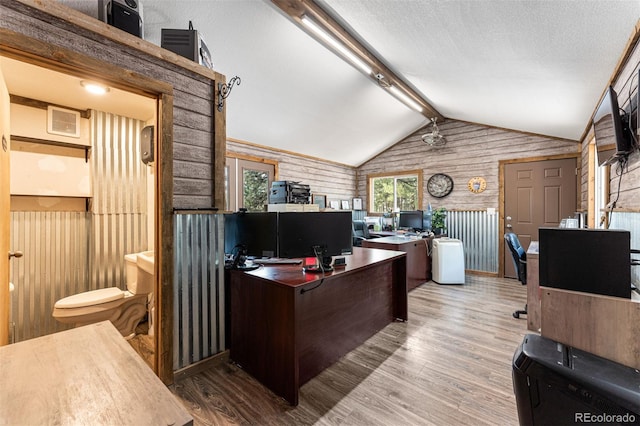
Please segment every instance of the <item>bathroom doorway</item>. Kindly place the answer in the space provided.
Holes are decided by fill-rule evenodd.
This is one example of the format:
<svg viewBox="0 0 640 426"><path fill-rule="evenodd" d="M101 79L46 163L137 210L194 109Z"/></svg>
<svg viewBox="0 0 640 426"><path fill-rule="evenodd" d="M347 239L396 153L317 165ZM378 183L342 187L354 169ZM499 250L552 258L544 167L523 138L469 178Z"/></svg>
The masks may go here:
<svg viewBox="0 0 640 426"><path fill-rule="evenodd" d="M19 162L13 169L19 172L36 169L54 174L19 180L18 190L9 182L13 192L8 213L5 206L0 216L9 216L15 231L7 240L13 243L9 250L22 250L25 257L12 261L15 290L9 296L11 317L2 315L1 325L8 324L14 342L70 327L57 323L52 317L53 304L60 298L83 291L112 286L126 290L125 253L155 250L159 239L159 180L155 162L138 164L141 129L147 126L157 128L159 111L163 109L161 93L154 95L146 88L133 88L131 92L121 85L112 86L109 93L124 96L124 100L106 106L89 102L79 106L74 102L82 96L80 82L93 79L105 80L94 72L89 73L78 68L71 74L47 62L24 58L14 53L0 57L0 63L11 100L12 117L23 113L41 115L39 102L55 106L64 111L87 111L87 117L74 122L88 129L88 147L61 142L54 137L35 135L19 135L20 124L13 126L12 135L24 136L10 139ZM149 331L138 327L138 333L146 338L135 337L129 341L146 359L154 371L158 372L158 335L162 327L157 321ZM161 301L151 297L148 313L140 323L148 327ZM77 86L77 93L52 82L61 76ZM156 129L155 158L160 158L161 137ZM16 85L16 81L30 81L30 95ZM155 267L154 294L158 294L160 275ZM38 77L25 78L25 70L46 73ZM35 158L39 167L25 167L25 162ZM108 149L114 140L127 149ZM49 83L50 87L37 89L37 82ZM20 334L19 326L30 330L30 335ZM55 139L53 144L40 144L41 140ZM24 98L38 102L25 106ZM60 100L53 97L56 91L62 91ZM102 153L94 142L101 140ZM26 120L32 122L33 116L28 115ZM26 314L25 307L34 308Z"/></svg>

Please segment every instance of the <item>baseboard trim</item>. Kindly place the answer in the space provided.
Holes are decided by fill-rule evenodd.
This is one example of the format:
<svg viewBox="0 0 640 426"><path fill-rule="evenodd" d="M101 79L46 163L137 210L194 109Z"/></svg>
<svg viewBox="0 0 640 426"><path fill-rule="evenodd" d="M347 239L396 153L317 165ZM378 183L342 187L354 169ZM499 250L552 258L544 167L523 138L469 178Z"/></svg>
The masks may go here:
<svg viewBox="0 0 640 426"><path fill-rule="evenodd" d="M185 367L181 369L174 371L174 382L180 381L206 370L213 368L229 361L229 349Z"/></svg>

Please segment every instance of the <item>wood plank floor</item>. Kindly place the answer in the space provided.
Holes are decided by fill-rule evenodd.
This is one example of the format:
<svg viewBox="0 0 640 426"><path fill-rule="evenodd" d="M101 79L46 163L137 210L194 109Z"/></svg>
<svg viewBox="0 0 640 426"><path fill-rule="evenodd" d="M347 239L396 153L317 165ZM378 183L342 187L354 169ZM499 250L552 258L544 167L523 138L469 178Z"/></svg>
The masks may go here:
<svg viewBox="0 0 640 426"><path fill-rule="evenodd" d="M515 320L510 313L523 307L526 301L526 288L516 280L467 275L465 286L441 286L430 281L409 293L409 322L391 324L301 387L299 406L293 407L275 395L238 367L229 363L208 370L174 384L171 389L193 416L196 424L224 425L229 424L266 425L518 425L511 375L511 363L513 354L527 332L525 319Z"/></svg>

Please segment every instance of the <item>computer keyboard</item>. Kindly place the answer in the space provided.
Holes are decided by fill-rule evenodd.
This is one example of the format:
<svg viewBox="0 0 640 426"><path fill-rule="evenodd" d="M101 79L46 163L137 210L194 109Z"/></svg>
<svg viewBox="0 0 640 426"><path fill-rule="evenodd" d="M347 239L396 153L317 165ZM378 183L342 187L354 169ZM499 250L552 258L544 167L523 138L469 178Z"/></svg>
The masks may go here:
<svg viewBox="0 0 640 426"><path fill-rule="evenodd" d="M277 258L260 258L256 259L252 259L254 263L265 264L299 264L303 261L299 259Z"/></svg>

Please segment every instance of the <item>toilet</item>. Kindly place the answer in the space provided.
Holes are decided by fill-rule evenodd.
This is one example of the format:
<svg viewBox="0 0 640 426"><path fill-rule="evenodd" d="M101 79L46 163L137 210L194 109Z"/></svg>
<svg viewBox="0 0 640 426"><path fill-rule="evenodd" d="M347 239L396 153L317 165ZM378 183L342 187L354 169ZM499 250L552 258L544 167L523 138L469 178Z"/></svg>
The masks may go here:
<svg viewBox="0 0 640 426"><path fill-rule="evenodd" d="M60 323L71 324L76 327L106 320L110 320L124 337L129 338L135 336L135 328L147 312L148 301L154 290L154 251L143 252L125 255L126 275L126 282L127 290L124 291L117 287L112 287L89 291L69 296L59 300L55 303L52 316Z"/></svg>

